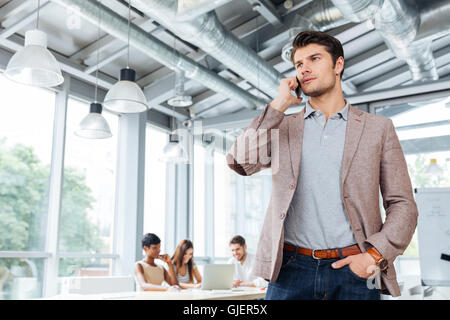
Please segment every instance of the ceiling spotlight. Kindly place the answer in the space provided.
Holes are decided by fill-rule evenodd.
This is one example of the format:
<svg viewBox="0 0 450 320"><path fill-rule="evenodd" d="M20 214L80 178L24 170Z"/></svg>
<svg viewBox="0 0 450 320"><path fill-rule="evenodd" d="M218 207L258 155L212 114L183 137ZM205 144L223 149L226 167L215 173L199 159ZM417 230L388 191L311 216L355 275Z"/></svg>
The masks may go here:
<svg viewBox="0 0 450 320"><path fill-rule="evenodd" d="M283 4L286 9L291 9L293 6L293 1L291 0L285 0Z"/></svg>

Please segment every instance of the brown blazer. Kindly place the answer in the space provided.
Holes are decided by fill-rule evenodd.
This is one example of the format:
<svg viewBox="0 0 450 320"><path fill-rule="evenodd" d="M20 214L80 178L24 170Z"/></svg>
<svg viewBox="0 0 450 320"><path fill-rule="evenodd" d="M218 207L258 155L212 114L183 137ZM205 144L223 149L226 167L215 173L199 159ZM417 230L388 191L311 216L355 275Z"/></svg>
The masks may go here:
<svg viewBox="0 0 450 320"><path fill-rule="evenodd" d="M399 296L400 292L393 263L394 259L403 253L410 242L416 228L418 213L404 155L392 122L389 118L365 112L349 106L342 166L341 184L343 202L349 217L350 224L360 249L364 252L373 245L389 263L388 268L381 273L381 293ZM273 282L277 279L281 267L284 241L284 221L297 184L301 157L305 107L301 112L287 116L267 105L260 116L256 117L237 139L228 152L227 157L228 166L239 174L249 176L265 168L272 167L272 192L258 244L253 270L253 274ZM383 224L379 206L379 190L381 190L386 217Z"/></svg>

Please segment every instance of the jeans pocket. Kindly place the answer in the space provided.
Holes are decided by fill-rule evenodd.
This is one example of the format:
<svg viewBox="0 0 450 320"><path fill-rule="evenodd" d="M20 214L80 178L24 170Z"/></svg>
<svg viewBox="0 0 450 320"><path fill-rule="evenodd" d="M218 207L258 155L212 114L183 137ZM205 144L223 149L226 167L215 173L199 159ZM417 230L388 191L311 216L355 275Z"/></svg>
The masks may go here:
<svg viewBox="0 0 450 320"><path fill-rule="evenodd" d="M283 258L281 268L283 268L290 264L292 262L296 260L295 256L291 255L283 255Z"/></svg>
<svg viewBox="0 0 450 320"><path fill-rule="evenodd" d="M366 282L368 279L369 278L365 278L358 275L351 269L349 264L344 267L346 268L348 273L354 278L358 280Z"/></svg>

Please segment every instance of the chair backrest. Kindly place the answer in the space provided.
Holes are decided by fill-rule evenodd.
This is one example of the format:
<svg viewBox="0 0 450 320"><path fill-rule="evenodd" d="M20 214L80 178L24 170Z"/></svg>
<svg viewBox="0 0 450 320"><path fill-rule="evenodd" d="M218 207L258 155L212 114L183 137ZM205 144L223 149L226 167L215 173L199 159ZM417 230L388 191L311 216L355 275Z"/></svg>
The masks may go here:
<svg viewBox="0 0 450 320"><path fill-rule="evenodd" d="M104 276L82 277L67 277L61 278L61 294L94 294L105 293L128 292L134 291L134 280L132 276Z"/></svg>

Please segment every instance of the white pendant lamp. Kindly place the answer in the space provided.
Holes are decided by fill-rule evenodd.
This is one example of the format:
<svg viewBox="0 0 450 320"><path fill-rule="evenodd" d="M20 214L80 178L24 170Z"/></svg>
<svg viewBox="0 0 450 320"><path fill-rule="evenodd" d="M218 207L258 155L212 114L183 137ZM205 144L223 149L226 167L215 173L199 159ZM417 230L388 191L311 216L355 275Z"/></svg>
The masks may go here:
<svg viewBox="0 0 450 320"><path fill-rule="evenodd" d="M180 70L176 70L175 73L175 96L167 101L167 102L170 106L177 107L187 107L192 105L193 104L191 96L185 95L184 88L184 84L185 80L184 71Z"/></svg>
<svg viewBox="0 0 450 320"><path fill-rule="evenodd" d="M177 136L170 133L169 138L169 143L165 146L163 150L163 154L160 158L159 160L163 162L179 164L182 163L187 163L189 160L187 156L186 152L184 152L183 148Z"/></svg>
<svg viewBox="0 0 450 320"><path fill-rule="evenodd" d="M60 66L56 59L47 48L47 38L46 34L38 29L39 13L40 2L39 0L37 14L37 25L35 30L30 30L25 33L25 46L13 55L8 64L5 72L5 76L12 81L27 85L42 87L53 87L63 83L64 79L61 72Z"/></svg>
<svg viewBox="0 0 450 320"><path fill-rule="evenodd" d="M102 110L102 105L99 103L91 103L90 108L90 112L81 122L77 131L75 131L75 134L80 137L90 139L101 139L108 138L112 136L109 125L101 114Z"/></svg>
<svg viewBox="0 0 450 320"><path fill-rule="evenodd" d="M163 148L163 154L158 160L168 163L178 164L185 163L189 163L189 157L187 153L183 148L182 144L179 140L179 135L173 133L169 135L169 141L167 145ZM184 88L183 84L184 80L184 73L179 70L175 70L175 90L176 96L168 101L168 104L172 106L172 112L175 106L182 106L183 102L180 100L184 100ZM172 115L171 122L171 126L172 132L177 132L177 124L174 117ZM173 52L177 51L176 50L176 38L174 38Z"/></svg>
<svg viewBox="0 0 450 320"><path fill-rule="evenodd" d="M97 64L96 73L95 96L95 102L91 103L90 108L90 112L81 122L77 131L75 131L75 134L80 137L90 139L101 139L108 138L112 136L110 128L107 122L101 114L102 112L102 105L97 102L98 82L98 75L99 49L99 45L97 45ZM97 37L97 44L99 43L100 33L100 7L99 10L98 16L99 22Z"/></svg>
<svg viewBox="0 0 450 320"><path fill-rule="evenodd" d="M129 53L130 47L129 43L130 33L130 20L131 0L129 2L128 31L128 49L127 68L121 69L120 74L119 81L110 88L105 97L103 104L105 108L111 111L119 113L139 113L148 110L147 101L145 96L140 87L136 83L136 73L134 69L129 68Z"/></svg>
<svg viewBox="0 0 450 320"><path fill-rule="evenodd" d="M105 97L103 105L108 110L119 113L138 113L148 110L146 98L140 87L136 84L135 79L136 75L135 70L129 68L125 68L120 71L120 80L110 88Z"/></svg>
<svg viewBox="0 0 450 320"><path fill-rule="evenodd" d="M443 169L437 164L437 159L430 159L430 163L425 172L428 174L433 175L440 175L443 173Z"/></svg>

